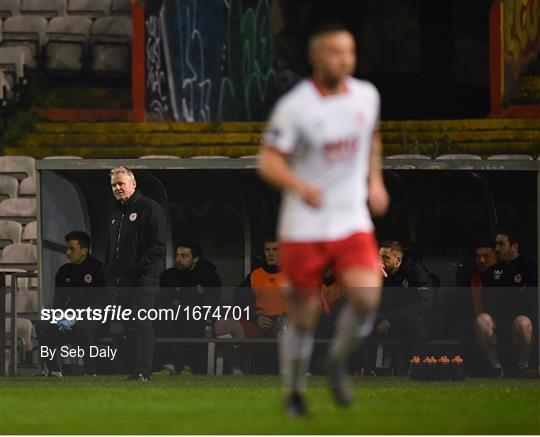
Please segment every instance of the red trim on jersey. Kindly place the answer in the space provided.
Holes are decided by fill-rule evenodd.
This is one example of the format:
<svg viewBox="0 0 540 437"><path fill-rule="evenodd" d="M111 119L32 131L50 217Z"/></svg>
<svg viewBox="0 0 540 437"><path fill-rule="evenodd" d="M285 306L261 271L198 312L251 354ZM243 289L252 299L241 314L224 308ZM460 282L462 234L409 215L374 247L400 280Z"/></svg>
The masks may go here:
<svg viewBox="0 0 540 437"><path fill-rule="evenodd" d="M347 94L349 91L349 87L347 81L345 81L343 85L343 89L336 93L329 93L325 91L322 87L320 83L319 83L313 78L311 78L310 82L312 83L318 93L321 97L325 97L343 94Z"/></svg>

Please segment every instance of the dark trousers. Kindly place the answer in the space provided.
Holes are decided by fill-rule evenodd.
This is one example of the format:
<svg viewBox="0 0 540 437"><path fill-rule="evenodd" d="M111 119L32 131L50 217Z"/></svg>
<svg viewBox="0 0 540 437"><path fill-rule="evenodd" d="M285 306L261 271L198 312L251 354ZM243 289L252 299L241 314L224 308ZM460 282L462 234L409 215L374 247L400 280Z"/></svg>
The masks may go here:
<svg viewBox="0 0 540 437"><path fill-rule="evenodd" d="M44 359L50 372L59 370L58 360L60 347L64 345L76 345L84 348L85 353L84 360L86 373L92 374L95 373L95 358L90 358L90 346L96 345L97 340L105 336L108 331L108 326L96 321L91 321L83 320L75 323L72 329L68 331L59 331L57 324L52 324L46 321L38 321L35 327L39 346L46 346L57 351L54 359Z"/></svg>
<svg viewBox="0 0 540 437"><path fill-rule="evenodd" d="M389 338L392 339L405 341L409 344L410 354L414 356L424 357L427 353L428 333L431 320L430 316L428 314L415 310L411 310L401 313L400 315L393 323L389 330Z"/></svg>
<svg viewBox="0 0 540 437"><path fill-rule="evenodd" d="M407 343L410 356L418 356L422 358L427 355L428 349L429 330L432 323L432 319L430 315L416 310L402 311L397 319L396 318L390 327L386 337L379 337L376 331L377 326L385 319L381 316L377 317L373 332L363 348L364 365L369 369L375 367L376 348L379 340L386 339L403 341Z"/></svg>
<svg viewBox="0 0 540 437"><path fill-rule="evenodd" d="M140 320L137 313L141 309L148 310L154 308L155 294L139 294L132 290L126 290L119 295L118 303L124 308L128 308L132 310L131 320L124 321L122 322L129 369L130 374L135 375L141 374L148 375L152 374L154 343L154 337L153 322L149 320Z"/></svg>
<svg viewBox="0 0 540 437"><path fill-rule="evenodd" d="M188 365L194 373L204 373L206 370L207 348L207 344L190 344L168 343L160 343L156 349L156 369L160 370L165 364L173 364L179 372L184 365ZM204 321L198 321L181 319L176 321L160 321L155 323L156 332L158 337L165 338L185 337L186 338L202 338L204 334L205 325Z"/></svg>

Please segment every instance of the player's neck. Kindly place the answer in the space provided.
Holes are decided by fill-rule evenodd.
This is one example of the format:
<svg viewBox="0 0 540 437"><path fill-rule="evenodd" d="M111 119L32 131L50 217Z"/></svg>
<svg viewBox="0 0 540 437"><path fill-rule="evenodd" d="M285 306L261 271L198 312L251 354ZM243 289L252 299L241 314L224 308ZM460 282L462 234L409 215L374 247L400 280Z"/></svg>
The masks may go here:
<svg viewBox="0 0 540 437"><path fill-rule="evenodd" d="M312 78L312 82L318 91L322 96L336 95L341 94L348 92L347 81L347 77L345 77L339 81L333 82L328 81L319 75L315 73Z"/></svg>

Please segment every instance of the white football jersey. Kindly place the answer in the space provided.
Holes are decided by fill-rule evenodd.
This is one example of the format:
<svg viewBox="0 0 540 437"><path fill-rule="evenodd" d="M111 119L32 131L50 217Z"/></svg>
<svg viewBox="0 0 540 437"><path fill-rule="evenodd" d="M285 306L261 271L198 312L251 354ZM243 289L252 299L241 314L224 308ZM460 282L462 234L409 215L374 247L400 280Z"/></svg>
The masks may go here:
<svg viewBox="0 0 540 437"><path fill-rule="evenodd" d="M378 128L380 104L380 98L377 90L370 82L349 78L347 82L347 91L340 94L323 96L311 79L304 80L281 98L276 104L268 126L263 136L263 146L270 146L287 155L289 165L299 178L320 188L323 192L323 199L321 208L312 208L293 192L284 191L279 219L278 234L281 241L331 241L346 238L356 232L369 232L373 230L373 225L367 204L369 161L374 131Z"/></svg>

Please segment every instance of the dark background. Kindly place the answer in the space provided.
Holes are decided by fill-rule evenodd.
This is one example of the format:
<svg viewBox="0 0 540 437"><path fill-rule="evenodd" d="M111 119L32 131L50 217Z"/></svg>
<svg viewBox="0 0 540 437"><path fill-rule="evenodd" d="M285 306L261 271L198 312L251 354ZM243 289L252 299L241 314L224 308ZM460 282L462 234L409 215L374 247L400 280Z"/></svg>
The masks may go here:
<svg viewBox="0 0 540 437"><path fill-rule="evenodd" d="M345 25L356 36L358 52L358 64L356 76L370 80L378 87L382 97L382 119L423 119L485 117L489 112L489 14L490 0L339 0L329 2L325 0L278 0L281 11L282 23L274 20L276 58L283 63L285 68L303 77L310 72L306 51L306 45L310 34L321 25L327 23L337 23Z"/></svg>

